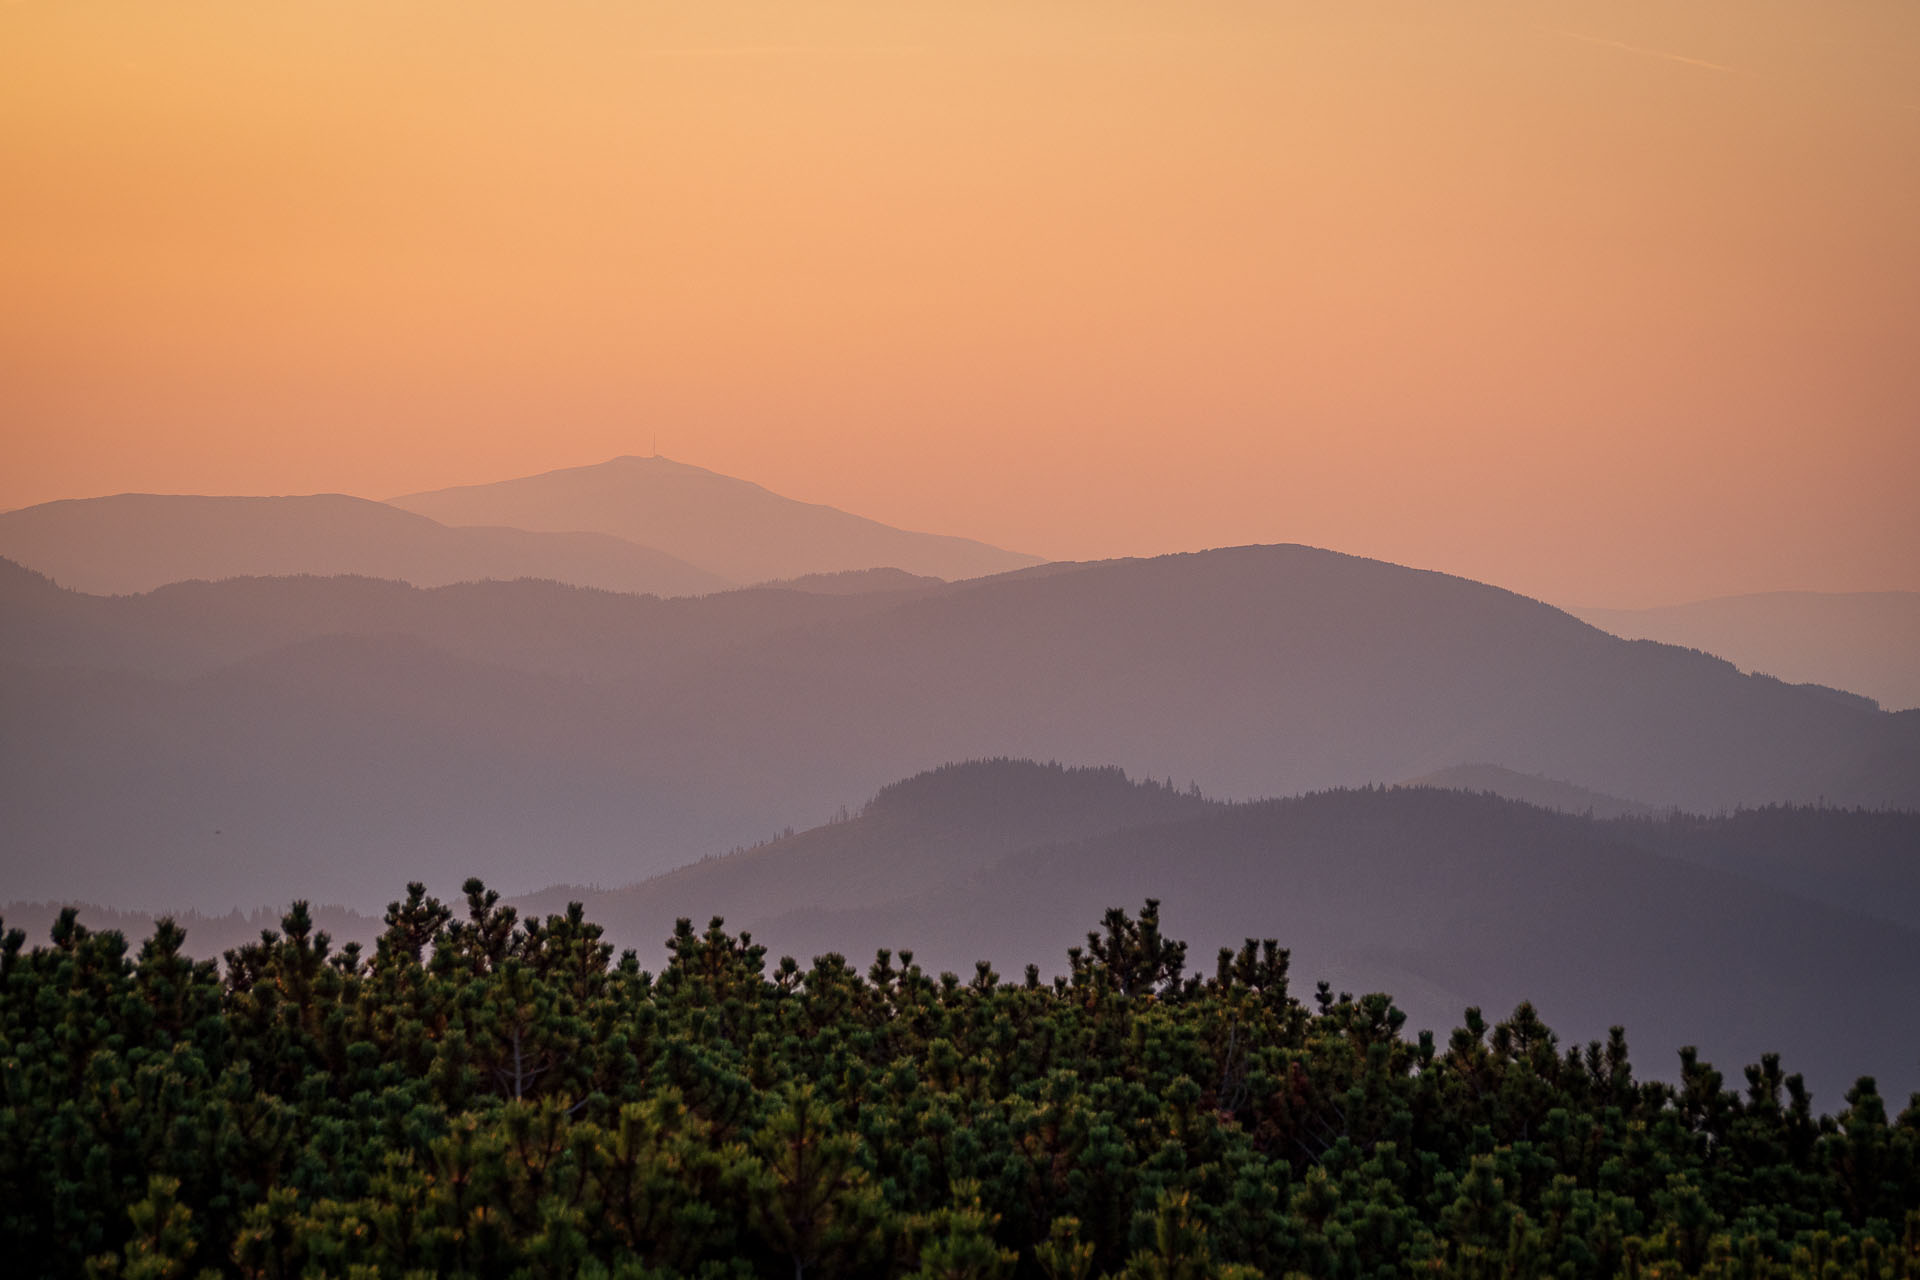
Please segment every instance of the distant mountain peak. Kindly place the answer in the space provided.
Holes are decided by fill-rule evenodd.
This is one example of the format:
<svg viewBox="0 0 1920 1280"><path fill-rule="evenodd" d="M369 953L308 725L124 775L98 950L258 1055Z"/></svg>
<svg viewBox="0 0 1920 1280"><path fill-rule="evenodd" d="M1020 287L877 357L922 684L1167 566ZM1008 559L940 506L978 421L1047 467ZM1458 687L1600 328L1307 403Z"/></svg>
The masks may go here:
<svg viewBox="0 0 1920 1280"><path fill-rule="evenodd" d="M535 475L545 476L602 471L620 468L647 468L670 474L675 472L717 477L758 488L753 482L726 475L698 465L674 459L662 454L648 455L628 453L616 455L604 461L550 469Z"/></svg>
<svg viewBox="0 0 1920 1280"><path fill-rule="evenodd" d="M613 535L656 548L736 582L749 583L886 567L945 580L979 577L1039 563L1041 559L965 538L900 529L823 504L790 499L759 484L661 456L626 454L599 463L559 469L497 483L459 486L395 497L392 504L455 526L494 525L541 531L585 531Z"/></svg>

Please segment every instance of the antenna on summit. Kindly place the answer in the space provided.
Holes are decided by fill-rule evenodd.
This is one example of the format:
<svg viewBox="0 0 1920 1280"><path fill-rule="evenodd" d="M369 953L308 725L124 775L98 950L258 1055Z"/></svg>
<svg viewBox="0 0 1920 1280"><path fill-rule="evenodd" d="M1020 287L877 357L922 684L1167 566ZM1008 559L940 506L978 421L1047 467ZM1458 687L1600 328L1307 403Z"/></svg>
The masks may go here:
<svg viewBox="0 0 1920 1280"><path fill-rule="evenodd" d="M657 431L653 433L652 456L657 459L659 457L658 448Z"/></svg>

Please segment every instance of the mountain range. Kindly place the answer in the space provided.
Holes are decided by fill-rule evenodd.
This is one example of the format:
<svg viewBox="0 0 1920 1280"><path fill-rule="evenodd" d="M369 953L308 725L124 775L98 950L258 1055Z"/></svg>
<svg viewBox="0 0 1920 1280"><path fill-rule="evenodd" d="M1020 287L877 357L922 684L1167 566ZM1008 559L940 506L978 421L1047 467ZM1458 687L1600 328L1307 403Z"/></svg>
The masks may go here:
<svg viewBox="0 0 1920 1280"><path fill-rule="evenodd" d="M530 577L618 592L679 596L760 582L819 593L888 590L998 573L1038 564L1037 558L965 539L909 532L824 506L791 500L758 485L662 457L627 457L510 480L403 495L383 504L338 494L244 498L134 494L50 503L0 514L0 555L93 594L130 594L188 580L257 576L353 574L431 586ZM1920 592L1823 593L1802 591L1734 596L1654 609L1572 608L1568 612L1625 639L1650 639L1724 656L1743 670L1860 693L1893 710L1920 708Z"/></svg>
<svg viewBox="0 0 1920 1280"><path fill-rule="evenodd" d="M882 575L865 591L758 588L676 600L614 594L530 580L422 589L356 578L287 578L184 584L122 599L80 595L18 568L0 575L0 799L10 820L3 869L10 896L218 910L303 896L370 910L402 879L479 875L512 892L561 881L624 885L792 826L809 827L898 777L958 759L1011 756L1108 765L1238 800L1408 779L1470 761L1552 778L1641 804L1705 812L1775 802L1920 807L1920 713L1883 713L1862 697L1740 673L1729 662L1670 646L1618 639L1548 606L1483 584L1300 546L1278 546L1035 568L947 585Z"/></svg>
<svg viewBox="0 0 1920 1280"><path fill-rule="evenodd" d="M1039 563L1037 558L964 539L903 531L828 507L784 498L757 485L663 458L626 458L502 483L412 495L389 504L341 495L230 497L136 494L61 501L0 513L0 554L78 591L96 594L136 594L181 581L256 576L353 574L433 587L460 582L536 578L612 591L673 596L701 594L761 580L807 578L797 589L850 592L886 584L886 578L966 578Z"/></svg>
<svg viewBox="0 0 1920 1280"><path fill-rule="evenodd" d="M483 579L544 578L614 591L677 595L706 593L732 585L728 579L645 546L597 532L540 532L498 527L453 528L389 505L339 494L280 497L215 497L127 494L100 498L60 501L0 514L0 553L71 588L97 594L134 594L185 580L299 574L330 575L351 574L404 581L423 588Z"/></svg>

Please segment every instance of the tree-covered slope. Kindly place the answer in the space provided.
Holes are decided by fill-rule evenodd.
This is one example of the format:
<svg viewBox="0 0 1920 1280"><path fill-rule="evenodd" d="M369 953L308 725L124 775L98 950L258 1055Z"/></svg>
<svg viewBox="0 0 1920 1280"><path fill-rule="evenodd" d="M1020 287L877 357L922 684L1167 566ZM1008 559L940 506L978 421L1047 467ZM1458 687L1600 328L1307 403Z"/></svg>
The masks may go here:
<svg viewBox="0 0 1920 1280"><path fill-rule="evenodd" d="M1068 767L1010 760L955 763L887 785L861 809L826 824L698 862L632 886L596 891L561 885L515 900L523 908L546 913L582 896L614 937L643 950L667 932L678 916L721 915L750 925L807 906L841 909L885 906L962 880L1017 850L1184 818L1220 807L1196 794L1129 780L1119 768Z"/></svg>
<svg viewBox="0 0 1920 1280"><path fill-rule="evenodd" d="M681 922L657 975L612 952L579 909L522 922L474 880L459 912L414 889L390 908L374 953L334 948L297 903L276 932L226 957L224 978L168 923L136 950L65 915L42 946L7 931L0 953L0 1232L13 1273L36 1276L859 1277L1087 1277L1676 1276L1903 1280L1920 1270L1920 1097L1900 1107L1863 1079L1826 1115L1815 1110L1789 1059L1715 1068L1688 1052L1672 1085L1640 1080L1618 1029L1589 1044L1559 1041L1530 1005L1495 1023L1471 1009L1451 1035L1411 1037L1388 996L1294 998L1287 952L1253 941L1208 960L1167 934L1156 910L1110 911L1053 982L979 968L935 977L907 955L774 963L747 937Z"/></svg>
<svg viewBox="0 0 1920 1280"><path fill-rule="evenodd" d="M1656 811L1651 807L1629 799L1597 792L1562 781L1482 763L1458 765L1402 781L1401 785L1430 787L1493 794L1545 808L1603 818L1627 816L1653 816Z"/></svg>

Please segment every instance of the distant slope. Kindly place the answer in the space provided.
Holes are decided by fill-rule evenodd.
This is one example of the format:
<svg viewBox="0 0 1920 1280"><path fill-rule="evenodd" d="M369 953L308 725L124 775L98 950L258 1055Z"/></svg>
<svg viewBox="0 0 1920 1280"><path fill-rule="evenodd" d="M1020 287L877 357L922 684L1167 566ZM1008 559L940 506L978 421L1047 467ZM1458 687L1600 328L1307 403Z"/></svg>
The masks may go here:
<svg viewBox="0 0 1920 1280"><path fill-rule="evenodd" d="M1266 804L1232 805L1153 781L1130 780L1118 768L1075 767L1006 759L949 764L887 786L857 813L613 890L557 885L519 900L547 913L582 895L627 944L645 949L667 936L676 917L718 914L749 928L794 911L887 905L972 880L1008 857L1026 857L1040 848L1138 828L1161 827ZM1568 813L1483 792L1472 793L1577 820L1549 829L1723 872L1816 902L1920 931L1920 813L1774 806L1722 815L1600 816ZM1424 802L1417 793L1400 811L1449 816L1489 812L1442 797ZM1386 812L1391 806L1357 801L1347 816ZM1395 792L1460 789L1397 787Z"/></svg>
<svg viewBox="0 0 1920 1280"><path fill-rule="evenodd" d="M591 532L548 533L502 528L453 528L384 504L346 496L220 497L127 494L110 497L53 502L0 514L0 554L74 589L95 594L130 594L189 579L216 580L240 576L352 574L403 581L422 587L485 579L542 578L617 591L680 595L708 592L731 585L725 578L630 541Z"/></svg>
<svg viewBox="0 0 1920 1280"><path fill-rule="evenodd" d="M0 576L0 809L8 818L0 869L9 896L212 907L298 895L373 910L407 877L454 880L473 872L512 892L563 881L623 885L791 826L808 827L898 778L951 760L1011 756L1100 765L1241 799L1415 776L1476 759L1659 805L1705 812L1770 801L1920 807L1920 712L1889 715L1847 695L1744 675L1712 656L1611 637L1547 606L1481 584L1301 547L1256 547L1138 561L1058 566L913 591L830 595L758 588L674 601L611 595L531 581L419 589L355 579L272 579L178 586L131 598L79 597L19 571Z"/></svg>
<svg viewBox="0 0 1920 1280"><path fill-rule="evenodd" d="M1790 682L1823 684L1876 699L1887 710L1920 708L1920 592L1833 593L1777 592L1726 597L1664 608L1633 610L1581 608L1569 612L1613 634L1691 647L1719 655L1748 671L1762 672Z"/></svg>
<svg viewBox="0 0 1920 1280"><path fill-rule="evenodd" d="M930 576L914 574L891 568L875 568L803 575L797 578L768 581L760 584L765 587L836 595L888 591L923 590L942 585L945 580Z"/></svg>
<svg viewBox="0 0 1920 1280"><path fill-rule="evenodd" d="M686 674L675 700L719 731L754 734L757 749L889 762L898 770L997 754L1078 762L1117 762L1135 774L1198 781L1212 793L1244 798L1419 775L1469 758L1652 803L1705 811L1774 800L1920 806L1920 717L1886 716L1858 698L1741 675L1722 660L1648 642L1622 642L1536 601L1462 579L1296 546L1236 548L1142 560L1045 567L917 596L866 618L837 620L743 648L711 670Z"/></svg>
<svg viewBox="0 0 1920 1280"><path fill-rule="evenodd" d="M905 531L829 507L790 500L749 482L663 458L625 456L606 462L490 484L458 487L394 498L393 504L452 525L499 525L532 530L593 530L657 548L743 583L883 567L950 580L977 577L1038 563L1038 558L962 538Z"/></svg>
<svg viewBox="0 0 1920 1280"><path fill-rule="evenodd" d="M1543 776L1523 773L1489 764L1469 764L1450 767L1404 781L1400 785L1410 787L1428 787L1491 794L1566 813L1586 813L1598 818L1633 816L1652 816L1656 811L1653 807Z"/></svg>
<svg viewBox="0 0 1920 1280"><path fill-rule="evenodd" d="M597 920L643 949L668 936L677 917L722 915L737 921L761 921L804 904L858 907L889 903L971 875L1001 857L1036 844L1075 839L1128 827L1179 820L1219 807L1216 802L1156 784L1130 781L1118 768L1075 768L1002 760L949 765L885 787L856 816L694 864L628 888L590 893ZM581 889L563 885L528 897L522 904L544 913L560 910Z"/></svg>
<svg viewBox="0 0 1920 1280"><path fill-rule="evenodd" d="M1757 880L1800 896L1920 930L1920 816L1910 812L1849 810L1820 806L1768 806L1715 817L1675 813L1656 818L1626 819L1610 825L1619 838L1647 850Z"/></svg>
<svg viewBox="0 0 1920 1280"><path fill-rule="evenodd" d="M716 660L722 652L805 626L885 610L898 604L897 592L822 593L776 588L739 589L702 597L667 598L602 591L541 580L463 582L426 590L387 578L302 576L178 582L134 596L103 598L65 590L43 575L0 558L0 661L142 673L172 678L195 677L296 644L335 635L406 636L470 662L581 679L618 682L677 672Z"/></svg>

